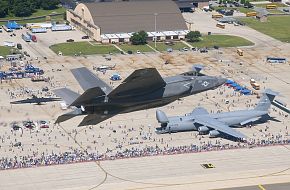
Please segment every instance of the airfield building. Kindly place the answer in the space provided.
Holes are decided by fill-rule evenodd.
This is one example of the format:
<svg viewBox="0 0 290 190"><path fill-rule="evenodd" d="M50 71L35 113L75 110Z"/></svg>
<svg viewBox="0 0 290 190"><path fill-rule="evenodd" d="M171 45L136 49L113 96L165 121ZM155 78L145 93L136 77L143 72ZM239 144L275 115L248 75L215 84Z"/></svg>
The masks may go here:
<svg viewBox="0 0 290 190"><path fill-rule="evenodd" d="M93 39L99 42L110 43L127 42L133 33L143 30L149 33L152 39L152 34L159 34L157 39L182 39L188 31L185 21L178 6L174 1L168 0L142 0L138 1L123 1L83 3L78 4L74 10L67 10L67 19L71 24L85 33Z"/></svg>

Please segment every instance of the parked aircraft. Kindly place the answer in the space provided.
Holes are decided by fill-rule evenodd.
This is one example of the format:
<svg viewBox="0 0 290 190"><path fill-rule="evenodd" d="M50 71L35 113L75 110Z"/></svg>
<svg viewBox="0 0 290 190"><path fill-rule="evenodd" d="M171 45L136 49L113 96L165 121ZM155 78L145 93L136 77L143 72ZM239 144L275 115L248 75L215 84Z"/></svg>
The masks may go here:
<svg viewBox="0 0 290 190"><path fill-rule="evenodd" d="M60 97L70 106L77 107L74 111L65 114L58 117L55 123L59 123L80 115L87 115L78 126L93 125L105 120L117 114L125 113L162 106L170 103L180 98L212 89L214 89L225 83L226 79L220 77L206 76L195 76L179 75L162 78L155 68L149 68L136 70L120 84L117 88L113 89L87 69L84 67L71 70L73 74L85 92L81 95L65 88L54 90L55 94Z"/></svg>
<svg viewBox="0 0 290 190"><path fill-rule="evenodd" d="M94 67L94 71L95 70L102 72L106 72L108 70L114 70L116 65L116 64L112 66L104 65L102 65L98 67Z"/></svg>
<svg viewBox="0 0 290 190"><path fill-rule="evenodd" d="M34 95L32 95L32 98L29 98L21 100L10 102L10 104L25 104L30 103L30 104L34 103L35 104L40 105L47 102L60 101L61 99L57 97L58 98L50 97L40 97L40 98Z"/></svg>
<svg viewBox="0 0 290 190"><path fill-rule="evenodd" d="M179 132L184 131L197 131L201 134L209 134L210 137L216 137L224 135L233 137L237 139L244 139L247 137L245 135L230 127L243 125L259 120L263 116L268 114L268 111L275 97L278 93L271 90L267 88L263 94L260 101L254 109L247 110L243 110L213 114L209 114L205 108L199 107L195 109L190 113L183 116L179 116L167 117L163 111L159 110L156 111L156 117L159 123L161 123L161 127L156 128L156 133L160 134L167 133Z"/></svg>

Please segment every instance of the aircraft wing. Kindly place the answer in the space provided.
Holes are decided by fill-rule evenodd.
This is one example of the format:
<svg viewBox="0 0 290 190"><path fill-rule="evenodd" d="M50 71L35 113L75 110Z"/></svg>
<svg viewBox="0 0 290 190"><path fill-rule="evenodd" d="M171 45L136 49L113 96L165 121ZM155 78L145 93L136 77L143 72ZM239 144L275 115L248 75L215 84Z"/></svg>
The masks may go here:
<svg viewBox="0 0 290 190"><path fill-rule="evenodd" d="M206 116L199 116L201 117L196 117L194 121L195 122L210 128L218 131L240 139L246 138L247 137L243 134L230 127L224 123L210 117Z"/></svg>
<svg viewBox="0 0 290 190"><path fill-rule="evenodd" d="M115 89L108 95L111 99L112 97L125 96L135 94L141 94L149 90L153 90L156 89L163 87L167 84L166 83L155 68L144 68L146 69L142 69L136 70L128 77Z"/></svg>
<svg viewBox="0 0 290 190"><path fill-rule="evenodd" d="M83 68L78 68L70 70L80 85L83 89L85 91L91 88L98 87L99 87L107 94L111 92L112 90L112 88L107 84L99 78L89 70L85 67L81 67Z"/></svg>

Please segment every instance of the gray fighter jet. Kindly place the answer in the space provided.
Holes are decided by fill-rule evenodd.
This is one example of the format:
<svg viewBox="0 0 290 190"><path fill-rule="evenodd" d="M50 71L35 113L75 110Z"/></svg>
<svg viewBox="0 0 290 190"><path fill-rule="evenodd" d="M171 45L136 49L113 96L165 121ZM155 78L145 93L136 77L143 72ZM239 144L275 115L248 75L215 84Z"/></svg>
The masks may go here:
<svg viewBox="0 0 290 190"><path fill-rule="evenodd" d="M266 89L257 105L254 109L247 110L243 110L213 114L209 114L205 108L199 107L195 109L190 113L183 116L179 116L167 117L163 111L159 110L156 111L156 117L159 123L161 123L161 127L156 128L156 133L160 134L167 133L186 131L197 131L201 134L209 134L210 137L227 136L233 137L233 139L243 140L247 137L243 134L232 128L234 126L240 126L259 120L263 115L268 115L268 111L275 97L278 93L268 89Z"/></svg>
<svg viewBox="0 0 290 190"><path fill-rule="evenodd" d="M149 68L136 70L117 87L118 88L113 89L86 68L82 68L72 69L72 73L79 83L85 92L81 95L66 88L54 90L55 94L60 97L70 106L77 107L73 111L57 117L56 123L62 122L76 116L87 115L78 126L93 125L105 120L117 114L125 113L162 106L170 103L180 98L212 89L214 89L225 83L226 79L218 77L206 76L194 76L192 72L184 73L180 75L162 78L155 68Z"/></svg>

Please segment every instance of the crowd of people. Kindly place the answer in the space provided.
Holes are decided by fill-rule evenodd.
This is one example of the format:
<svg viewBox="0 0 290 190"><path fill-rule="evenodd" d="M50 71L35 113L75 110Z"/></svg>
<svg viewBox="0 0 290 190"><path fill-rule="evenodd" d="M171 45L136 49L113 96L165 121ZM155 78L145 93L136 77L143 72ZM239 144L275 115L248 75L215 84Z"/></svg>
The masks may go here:
<svg viewBox="0 0 290 190"><path fill-rule="evenodd" d="M154 146L147 146L143 148L138 148L134 147L128 148L114 152L108 150L106 153L100 154L97 152L89 152L86 150L75 149L75 150L69 152L59 153L55 153L47 154L43 153L39 155L35 153L31 156L16 156L13 158L6 158L4 157L0 158L0 170L23 168L54 165L96 161L113 160L117 159L132 158L149 156L168 155L180 154L189 153L196 153L200 152L213 151L234 149L243 148L252 148L265 146L282 145L290 145L290 139L284 139L284 140L277 136L277 137L268 139L268 140L255 141L247 143L239 143L235 145L231 145L227 144L219 145L205 144L198 146L193 144L189 145L173 147L159 147L158 145Z"/></svg>

